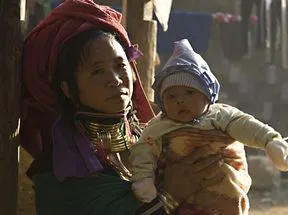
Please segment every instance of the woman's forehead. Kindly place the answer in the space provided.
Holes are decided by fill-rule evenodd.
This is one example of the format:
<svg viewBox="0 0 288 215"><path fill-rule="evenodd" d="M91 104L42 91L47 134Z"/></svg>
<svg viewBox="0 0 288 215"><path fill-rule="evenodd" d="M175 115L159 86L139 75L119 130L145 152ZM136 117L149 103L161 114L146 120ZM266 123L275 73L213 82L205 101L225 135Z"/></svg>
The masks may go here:
<svg viewBox="0 0 288 215"><path fill-rule="evenodd" d="M103 60L107 58L115 59L115 60L121 57L123 58L125 56L126 58L126 55L124 50L120 43L114 38L112 37L106 37L102 36L97 38L91 40L91 41L88 45L87 43L87 47L89 50L89 56L94 58L96 55L98 59L103 59Z"/></svg>
<svg viewBox="0 0 288 215"><path fill-rule="evenodd" d="M124 50L121 45L117 40L112 37L106 37L100 36L102 37L95 38L88 42L87 43L84 52L84 56L81 67L85 70L100 67L102 67L108 64L116 64L124 61L128 61Z"/></svg>

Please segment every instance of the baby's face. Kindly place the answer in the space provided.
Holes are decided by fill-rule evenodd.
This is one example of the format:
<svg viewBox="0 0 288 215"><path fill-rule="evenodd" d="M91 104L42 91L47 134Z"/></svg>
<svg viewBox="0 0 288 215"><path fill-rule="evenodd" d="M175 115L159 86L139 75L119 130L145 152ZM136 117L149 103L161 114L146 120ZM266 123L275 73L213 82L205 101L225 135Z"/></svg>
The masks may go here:
<svg viewBox="0 0 288 215"><path fill-rule="evenodd" d="M186 123L191 121L205 112L209 103L208 98L204 94L193 88L182 86L173 86L164 91L162 98L165 112L168 118L174 121Z"/></svg>

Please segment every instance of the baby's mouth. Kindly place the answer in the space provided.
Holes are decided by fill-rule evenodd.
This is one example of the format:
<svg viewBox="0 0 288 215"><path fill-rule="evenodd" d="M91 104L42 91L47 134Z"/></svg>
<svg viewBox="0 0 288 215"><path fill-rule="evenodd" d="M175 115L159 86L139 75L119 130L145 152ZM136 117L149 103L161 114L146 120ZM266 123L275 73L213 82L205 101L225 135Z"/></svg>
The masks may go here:
<svg viewBox="0 0 288 215"><path fill-rule="evenodd" d="M179 114L184 114L189 113L189 111L185 109L181 109L183 110L179 110L178 113Z"/></svg>

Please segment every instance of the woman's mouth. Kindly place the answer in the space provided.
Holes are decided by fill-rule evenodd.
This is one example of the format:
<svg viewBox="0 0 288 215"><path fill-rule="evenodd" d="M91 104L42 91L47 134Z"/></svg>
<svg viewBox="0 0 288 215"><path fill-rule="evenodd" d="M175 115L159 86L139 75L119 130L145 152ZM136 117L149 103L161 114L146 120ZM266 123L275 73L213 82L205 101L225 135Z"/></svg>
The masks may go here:
<svg viewBox="0 0 288 215"><path fill-rule="evenodd" d="M122 91L120 92L115 94L109 97L108 96L108 100L117 99L121 99L119 98L125 97L129 95L128 91Z"/></svg>

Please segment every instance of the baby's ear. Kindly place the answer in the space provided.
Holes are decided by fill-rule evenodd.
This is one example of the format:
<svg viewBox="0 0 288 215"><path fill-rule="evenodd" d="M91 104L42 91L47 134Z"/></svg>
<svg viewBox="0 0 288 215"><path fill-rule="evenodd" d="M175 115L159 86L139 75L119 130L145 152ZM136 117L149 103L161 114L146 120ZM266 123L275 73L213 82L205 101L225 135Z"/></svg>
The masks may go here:
<svg viewBox="0 0 288 215"><path fill-rule="evenodd" d="M61 89L64 95L68 98L72 100L73 100L73 99L70 93L69 94L69 89L68 85L66 81L62 81L61 84Z"/></svg>
<svg viewBox="0 0 288 215"><path fill-rule="evenodd" d="M149 101L149 102L153 110L156 115L160 112L160 109L157 104L153 102L150 100Z"/></svg>

